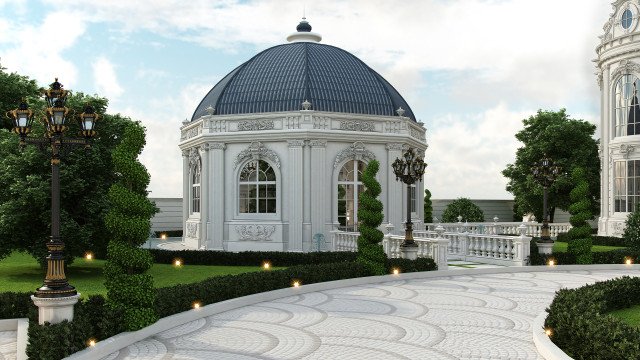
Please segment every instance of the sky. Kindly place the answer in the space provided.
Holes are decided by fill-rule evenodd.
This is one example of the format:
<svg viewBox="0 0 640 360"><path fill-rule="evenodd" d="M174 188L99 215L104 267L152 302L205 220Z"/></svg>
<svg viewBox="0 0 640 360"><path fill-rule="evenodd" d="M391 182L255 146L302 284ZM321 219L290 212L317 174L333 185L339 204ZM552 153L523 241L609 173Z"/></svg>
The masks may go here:
<svg viewBox="0 0 640 360"><path fill-rule="evenodd" d="M318 1L258 0L112 0L106 1L84 0L0 0L0 64L9 71L29 76L44 87L58 77L64 88L107 97L110 101L108 111L140 120L147 130L147 145L140 158L151 174L150 197L182 197L182 159L178 146L182 121L190 118L199 102L222 77L260 51L285 42L304 14L315 32L322 34L322 42L350 51L388 80L406 99L419 121L425 122L427 142L425 184L434 199L512 199L505 189L508 180L500 174L507 164L515 162L515 150L522 145L513 136L522 128L522 120L541 110L566 108L571 117L599 124L600 103L594 68L595 48L612 8L609 0L322 0Z"/></svg>

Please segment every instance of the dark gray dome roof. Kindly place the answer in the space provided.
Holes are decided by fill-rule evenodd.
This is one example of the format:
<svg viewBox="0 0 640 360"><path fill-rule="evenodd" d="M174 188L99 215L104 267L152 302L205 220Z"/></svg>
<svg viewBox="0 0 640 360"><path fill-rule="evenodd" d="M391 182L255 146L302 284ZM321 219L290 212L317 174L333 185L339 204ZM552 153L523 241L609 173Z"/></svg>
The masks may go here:
<svg viewBox="0 0 640 360"><path fill-rule="evenodd" d="M294 111L301 110L303 101L308 100L311 104L311 109L317 111L394 116L398 107L404 109L404 115L415 121L415 117L409 106L399 93L381 76L352 54L337 47L310 42L295 42L272 47L261 52L229 73L211 89L198 106L193 115L192 120L207 114L207 107L214 107L216 115Z"/></svg>

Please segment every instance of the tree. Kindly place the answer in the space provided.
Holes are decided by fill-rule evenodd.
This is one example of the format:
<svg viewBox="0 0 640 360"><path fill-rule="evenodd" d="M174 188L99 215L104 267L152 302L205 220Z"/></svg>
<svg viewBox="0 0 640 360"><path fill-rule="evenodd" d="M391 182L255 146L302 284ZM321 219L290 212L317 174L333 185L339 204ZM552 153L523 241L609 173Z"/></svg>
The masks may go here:
<svg viewBox="0 0 640 360"><path fill-rule="evenodd" d="M68 97L67 106L78 114L83 111L85 104L90 104L99 113L104 115L97 125L98 134L91 142L92 148L88 153L78 147L63 155L61 163L61 236L65 243L66 264L70 264L75 256L82 256L87 250L105 256L108 237L103 218L108 206L105 194L115 179L111 157L111 153L122 136L125 124L133 122L123 116L104 114L109 101L104 98L76 93ZM0 189L0 239L0 260L15 250L27 251L43 264L47 253L45 243L49 239L51 218L50 205L51 178L50 155L46 148L41 149L29 144L21 152L18 147L18 136L6 129L13 127L9 122L4 122L0 134ZM45 106L35 82L14 73L8 74L0 69L0 113L16 108L23 97L27 98L30 108L36 112L35 119L41 118ZM43 126L36 119L31 136L43 136ZM75 119L69 119L70 127L67 136L75 136L78 129Z"/></svg>
<svg viewBox="0 0 640 360"><path fill-rule="evenodd" d="M447 205L442 215L442 222L449 223L458 222L458 216L462 216L462 222L484 222L484 214L482 210L468 198L460 198Z"/></svg>
<svg viewBox="0 0 640 360"><path fill-rule="evenodd" d="M623 236L625 243L630 245L633 249L640 250L640 203L637 203L634 211L628 215L626 222L626 227Z"/></svg>
<svg viewBox="0 0 640 360"><path fill-rule="evenodd" d="M431 199L431 194L429 190L425 188L424 205L423 203L424 215L424 223L433 223L433 207Z"/></svg>
<svg viewBox="0 0 640 360"><path fill-rule="evenodd" d="M543 219L543 188L535 182L531 173L531 167L546 154L565 172L570 173L573 167L578 166L585 170L589 193L594 199L591 210L593 214L599 212L598 204L600 193L600 170L597 141L593 138L596 126L583 120L570 119L564 108L557 112L539 110L536 115L523 120L524 129L517 133L516 138L524 145L516 151L516 162L508 165L501 173L509 179L506 189L514 195L519 213L533 212L537 219ZM569 194L573 187L571 179L567 176L560 176L548 190L548 200L550 221L552 222L556 207L566 211L571 203Z"/></svg>
<svg viewBox="0 0 640 360"><path fill-rule="evenodd" d="M569 207L569 211L571 215L570 222L573 227L567 234L569 242L567 252L575 254L577 264L592 264L592 256L591 249L592 245L591 228L587 221L593 219L593 215L591 211L592 196L589 193L589 185L586 179L587 177L584 170L580 167L575 167L572 172L571 178L575 185L570 194L570 198L572 203Z"/></svg>
<svg viewBox="0 0 640 360"><path fill-rule="evenodd" d="M156 210L155 206L148 198L147 188L150 178L146 169L137 159L145 143L145 129L137 123L131 123L126 126L122 141L114 150L112 158L118 181L109 188L108 197L111 207L104 219L112 238L108 246L108 260L104 269L105 283L108 293L108 305L116 310L123 312L125 325L129 331L137 330L154 323L158 319L153 306L155 295L152 276L145 273L153 264L153 259L149 251L139 247L147 240L151 225L150 220Z"/></svg>
<svg viewBox="0 0 640 360"><path fill-rule="evenodd" d="M381 192L381 188L375 177L379 168L379 164L377 160L373 160L369 162L362 175L362 181L366 190L359 195L359 202L358 217L360 221L359 229L360 233L357 241L358 245L358 250L357 261L363 264L375 275L382 275L386 273L385 268L386 256L382 247L381 242L384 236L382 232L378 229L384 219L383 210L383 205L377 198Z"/></svg>

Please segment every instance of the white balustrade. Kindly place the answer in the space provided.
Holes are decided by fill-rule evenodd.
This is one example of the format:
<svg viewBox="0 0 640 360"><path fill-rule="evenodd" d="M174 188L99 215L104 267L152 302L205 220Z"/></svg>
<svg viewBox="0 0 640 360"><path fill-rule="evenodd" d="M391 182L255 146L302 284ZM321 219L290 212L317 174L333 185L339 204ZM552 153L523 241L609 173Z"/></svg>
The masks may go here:
<svg viewBox="0 0 640 360"><path fill-rule="evenodd" d="M526 226L526 235L533 237L540 237L542 224L535 222L487 222L483 223L424 223L425 231L421 231L424 235L434 231L437 226L442 226L446 233L462 233L467 232L473 234L502 235L520 235L519 227L523 224ZM550 237L557 237L558 234L568 232L572 226L568 223L550 223Z"/></svg>

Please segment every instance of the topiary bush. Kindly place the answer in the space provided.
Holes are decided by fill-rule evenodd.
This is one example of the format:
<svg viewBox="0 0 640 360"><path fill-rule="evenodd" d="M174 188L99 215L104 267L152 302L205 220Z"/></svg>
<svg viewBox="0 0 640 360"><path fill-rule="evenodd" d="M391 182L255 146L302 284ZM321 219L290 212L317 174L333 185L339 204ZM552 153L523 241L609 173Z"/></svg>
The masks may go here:
<svg viewBox="0 0 640 360"><path fill-rule="evenodd" d="M640 278L631 278L626 276L621 278L605 281L575 289L563 289L558 291L553 301L547 310L548 315L545 321L545 327L551 330L550 339L568 355L575 359L640 359L640 330L617 319L607 313L617 309L627 308L640 303Z"/></svg>
<svg viewBox="0 0 640 360"><path fill-rule="evenodd" d="M588 238L575 239L570 241L567 248L567 252L573 254L576 260L576 264L593 264L593 255L591 251L592 244L592 240L589 236Z"/></svg>
<svg viewBox="0 0 640 360"><path fill-rule="evenodd" d="M362 175L362 182L365 187L365 191L360 194L359 199L358 219L360 220L359 230L360 234L357 241L358 245L358 251L357 262L361 263L369 269L374 275L382 275L386 273L385 268L385 262L387 258L381 245L384 235L378 228L381 224L384 218L383 211L383 205L377 198L381 192L381 188L375 177L379 168L379 163L376 159L369 162Z"/></svg>
<svg viewBox="0 0 640 360"><path fill-rule="evenodd" d="M482 210L468 198L459 198L447 205L442 215L442 222L449 223L458 222L458 216L462 216L462 222L484 222L484 214Z"/></svg>
<svg viewBox="0 0 640 360"><path fill-rule="evenodd" d="M623 236L627 245L635 249L640 249L640 202L636 206L635 211L628 215L626 222L626 227Z"/></svg>
<svg viewBox="0 0 640 360"><path fill-rule="evenodd" d="M152 276L145 273L153 264L153 259L147 250L139 247L147 241L150 230L150 219L156 211L154 204L148 200L146 189L149 183L149 175L146 169L137 159L145 143L145 130L139 123L130 123L125 129L122 141L115 149L112 155L117 181L109 188L108 197L111 207L105 218L105 223L112 236L107 248L108 260L104 268L105 283L108 293L108 306L115 311L122 311L126 329L132 331L140 329L153 323L158 319L153 306L155 295Z"/></svg>
<svg viewBox="0 0 640 360"><path fill-rule="evenodd" d="M431 199L431 192L427 189L425 189L424 204L423 203L424 217L424 223L433 223L433 205Z"/></svg>
<svg viewBox="0 0 640 360"><path fill-rule="evenodd" d="M569 242L567 251L575 255L577 264L592 264L592 256L591 252L592 242L591 236L592 232L591 226L586 221L593 219L593 215L591 211L592 205L592 197L589 192L589 186L584 169L580 167L575 167L571 174L571 178L574 183L574 187L570 193L570 198L573 203L569 206L570 220L572 227L564 238Z"/></svg>

